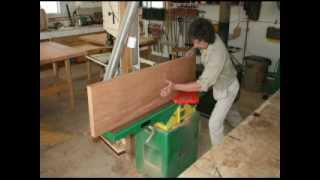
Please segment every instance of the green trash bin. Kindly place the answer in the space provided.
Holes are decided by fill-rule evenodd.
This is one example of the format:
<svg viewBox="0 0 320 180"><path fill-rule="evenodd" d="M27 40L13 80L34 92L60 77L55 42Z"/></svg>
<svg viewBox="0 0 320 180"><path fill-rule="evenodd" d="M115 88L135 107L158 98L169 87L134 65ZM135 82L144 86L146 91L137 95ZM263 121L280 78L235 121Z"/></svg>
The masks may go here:
<svg viewBox="0 0 320 180"><path fill-rule="evenodd" d="M266 85L264 90L267 96L270 95L271 95L276 92L276 91L280 89L280 58L276 66L277 71L273 73L269 73L271 77L269 81Z"/></svg>
<svg viewBox="0 0 320 180"><path fill-rule="evenodd" d="M184 124L170 131L163 131L154 127L149 126L150 129L146 128L142 130L135 135L135 148L136 168L139 173L147 177L176 177L178 176L193 163L196 161L198 154L199 130L199 112L194 112L190 120Z"/></svg>
<svg viewBox="0 0 320 180"><path fill-rule="evenodd" d="M245 65L244 78L243 85L244 89L248 91L259 92L263 91L264 86L268 72L268 68L271 64L271 60L267 58L259 56L253 56L246 56L244 59Z"/></svg>

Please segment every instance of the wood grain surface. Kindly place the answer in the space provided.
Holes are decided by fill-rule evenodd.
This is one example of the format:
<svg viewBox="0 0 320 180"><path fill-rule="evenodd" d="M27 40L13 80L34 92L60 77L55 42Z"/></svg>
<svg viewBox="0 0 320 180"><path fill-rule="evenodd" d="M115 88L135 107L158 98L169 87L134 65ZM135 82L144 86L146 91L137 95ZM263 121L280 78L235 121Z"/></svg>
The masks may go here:
<svg viewBox="0 0 320 180"><path fill-rule="evenodd" d="M209 151L202 156L178 177L223 177L232 178L237 177L241 178L246 177L280 177L280 90L262 104L261 106L250 115L238 126L226 135L223 143L212 147Z"/></svg>

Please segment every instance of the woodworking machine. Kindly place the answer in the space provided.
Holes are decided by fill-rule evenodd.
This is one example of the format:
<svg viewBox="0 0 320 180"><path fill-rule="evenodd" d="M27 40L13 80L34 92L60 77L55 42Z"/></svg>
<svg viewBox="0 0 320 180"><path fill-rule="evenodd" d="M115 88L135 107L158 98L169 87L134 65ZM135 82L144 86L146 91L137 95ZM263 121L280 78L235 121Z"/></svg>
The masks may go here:
<svg viewBox="0 0 320 180"><path fill-rule="evenodd" d="M116 132L105 132L102 136L112 142L118 141L130 135L134 135L135 139L135 162L137 171L142 174L149 177L176 177L192 164L195 162L198 156L199 128L199 119L200 115L196 110L196 105L199 101L198 94L194 92L190 93L184 93L180 92L173 98L171 103L158 111L147 115L128 127L127 127Z"/></svg>

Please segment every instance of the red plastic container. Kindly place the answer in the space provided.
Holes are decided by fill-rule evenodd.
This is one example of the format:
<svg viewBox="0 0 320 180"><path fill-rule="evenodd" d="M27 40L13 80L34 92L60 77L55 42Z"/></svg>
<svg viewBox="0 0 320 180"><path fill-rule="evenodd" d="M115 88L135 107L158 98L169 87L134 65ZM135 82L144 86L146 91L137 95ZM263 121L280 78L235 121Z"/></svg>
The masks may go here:
<svg viewBox="0 0 320 180"><path fill-rule="evenodd" d="M199 102L199 97L198 92L178 92L172 99L175 104L181 104L179 105L188 104L198 104Z"/></svg>

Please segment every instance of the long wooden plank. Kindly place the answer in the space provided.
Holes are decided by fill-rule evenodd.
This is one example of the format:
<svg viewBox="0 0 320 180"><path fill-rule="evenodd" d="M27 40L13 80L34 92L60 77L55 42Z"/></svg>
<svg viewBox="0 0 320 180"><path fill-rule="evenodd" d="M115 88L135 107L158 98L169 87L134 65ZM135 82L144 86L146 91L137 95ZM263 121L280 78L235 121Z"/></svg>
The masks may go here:
<svg viewBox="0 0 320 180"><path fill-rule="evenodd" d="M160 89L166 86L165 80L167 79L179 83L189 82L195 80L195 58L180 58L168 62L162 63L156 66L146 68L138 72L133 72L119 76L109 81L103 81L87 86L90 126L91 132L91 136L96 137L101 135L104 133L135 122L137 120L147 114L168 103L171 99L167 98L162 98L160 95Z"/></svg>

